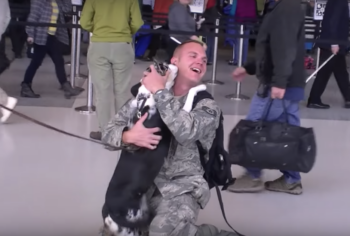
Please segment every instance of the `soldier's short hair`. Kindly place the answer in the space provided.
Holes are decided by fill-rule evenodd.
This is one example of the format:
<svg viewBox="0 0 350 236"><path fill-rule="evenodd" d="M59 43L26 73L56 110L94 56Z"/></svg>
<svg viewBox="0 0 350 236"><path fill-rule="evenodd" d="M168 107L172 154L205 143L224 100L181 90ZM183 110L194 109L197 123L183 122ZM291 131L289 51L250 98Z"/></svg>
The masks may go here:
<svg viewBox="0 0 350 236"><path fill-rule="evenodd" d="M181 50L184 45L191 43L196 43L202 46L204 46L204 43L200 41L196 40L195 40L189 39L191 40L187 40L182 43L178 46L176 48L173 54L174 55L175 55Z"/></svg>

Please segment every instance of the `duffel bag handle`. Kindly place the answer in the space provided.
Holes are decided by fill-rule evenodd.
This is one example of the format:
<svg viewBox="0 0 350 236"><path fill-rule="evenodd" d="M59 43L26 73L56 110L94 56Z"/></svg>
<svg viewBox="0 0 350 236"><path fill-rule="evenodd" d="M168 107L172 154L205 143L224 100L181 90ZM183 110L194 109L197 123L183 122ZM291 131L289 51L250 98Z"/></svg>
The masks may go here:
<svg viewBox="0 0 350 236"><path fill-rule="evenodd" d="M258 129L262 129L263 123L265 120L266 122L268 117L273 101L275 100L270 97L268 102L264 109L264 111L260 120L259 121L257 128ZM283 108L283 113L285 116L285 124L288 124L288 114L286 106L285 101L284 99L281 99Z"/></svg>

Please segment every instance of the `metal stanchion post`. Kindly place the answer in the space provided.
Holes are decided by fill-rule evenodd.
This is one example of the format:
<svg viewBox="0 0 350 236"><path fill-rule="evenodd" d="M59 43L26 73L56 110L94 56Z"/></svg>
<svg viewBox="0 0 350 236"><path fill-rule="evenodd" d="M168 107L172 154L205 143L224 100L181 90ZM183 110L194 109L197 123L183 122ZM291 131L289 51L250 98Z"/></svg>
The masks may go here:
<svg viewBox="0 0 350 236"><path fill-rule="evenodd" d="M82 114L91 114L95 113L96 109L96 108L93 104L93 85L91 80L91 76L89 73L88 79L87 96L87 105L82 106L74 108L76 109L74 110Z"/></svg>
<svg viewBox="0 0 350 236"><path fill-rule="evenodd" d="M249 98L250 97L241 94L241 83L240 81L236 83L236 92L235 94L231 94L226 96L225 97L232 100L248 100ZM241 25L240 28L240 33L241 37L239 41L239 57L238 66L241 67L243 63L242 64L243 56L243 45L244 37L243 39L244 33L244 25Z"/></svg>
<svg viewBox="0 0 350 236"><path fill-rule="evenodd" d="M71 59L70 76L70 80L72 87L75 87L75 72L76 66L75 67L76 60L75 62L76 54L76 34L77 30L76 28L72 28L71 39ZM73 13L72 20L72 24L76 25L77 23L77 17L75 13L76 13L77 7L75 6L73 6Z"/></svg>
<svg viewBox="0 0 350 236"><path fill-rule="evenodd" d="M76 109L74 110L82 114L91 114L95 113L96 109L96 108L93 104L93 86L91 78L91 73L89 73L88 78L87 96L87 100L86 105L74 108ZM92 34L90 32L90 39ZM90 41L91 43L91 40Z"/></svg>
<svg viewBox="0 0 350 236"><path fill-rule="evenodd" d="M87 77L87 76L80 73L80 58L81 40L81 28L77 28L76 33L76 53L75 60L76 58L75 67L76 65L75 72L75 78L78 79L86 79ZM80 9L78 12L79 18L80 18L81 13ZM80 25L80 19L78 22L78 25Z"/></svg>
<svg viewBox="0 0 350 236"><path fill-rule="evenodd" d="M213 61L213 68L212 75L212 79L208 81L205 81L203 82L209 85L223 85L224 83L220 81L216 80L217 64L218 45L218 36L215 36L214 43ZM218 34L219 32L219 19L220 18L216 19L216 24L215 33Z"/></svg>

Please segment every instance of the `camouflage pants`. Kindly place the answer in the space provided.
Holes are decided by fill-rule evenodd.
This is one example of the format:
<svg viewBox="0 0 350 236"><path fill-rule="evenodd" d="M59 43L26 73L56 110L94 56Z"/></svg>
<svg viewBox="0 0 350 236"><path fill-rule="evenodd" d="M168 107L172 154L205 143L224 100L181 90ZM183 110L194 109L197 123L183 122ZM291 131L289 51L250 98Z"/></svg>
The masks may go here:
<svg viewBox="0 0 350 236"><path fill-rule="evenodd" d="M152 196L149 201L150 207L155 211L156 215L150 224L148 232L141 233L141 236L238 236L234 233L225 231L220 231L214 226L206 224L198 226L195 225L199 212L200 208L196 200L192 196L191 194L184 194L168 199L163 198L159 191L155 190L155 195L153 187L153 191L149 191L148 196ZM107 229L102 226L101 236L110 236Z"/></svg>
<svg viewBox="0 0 350 236"><path fill-rule="evenodd" d="M164 199L159 193L151 199L150 204L151 208L155 210L156 215L151 224L149 228L148 236L195 236L197 229L195 225L200 209L197 201L193 198L191 194L183 194L179 196L174 197L170 199Z"/></svg>
<svg viewBox="0 0 350 236"><path fill-rule="evenodd" d="M143 234L142 236L237 236L236 233L218 230L215 226L206 224L196 226L196 223L200 208L195 198L190 194L183 194L170 199L164 199L156 189L156 192L150 200L150 207L155 210L156 214L149 228L149 232Z"/></svg>
<svg viewBox="0 0 350 236"><path fill-rule="evenodd" d="M6 105L7 103L8 98L7 94L4 90L0 88L0 104L2 105ZM0 111L0 117L2 116L1 112L1 108Z"/></svg>

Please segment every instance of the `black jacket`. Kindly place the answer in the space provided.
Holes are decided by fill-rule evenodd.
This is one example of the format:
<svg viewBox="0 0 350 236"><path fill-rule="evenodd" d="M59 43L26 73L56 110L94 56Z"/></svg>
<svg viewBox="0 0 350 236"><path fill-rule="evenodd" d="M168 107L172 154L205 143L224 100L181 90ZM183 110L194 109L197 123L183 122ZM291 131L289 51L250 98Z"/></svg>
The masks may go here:
<svg viewBox="0 0 350 236"><path fill-rule="evenodd" d="M320 38L321 40L338 41L343 41L348 42L349 26L349 9L347 0L329 0L327 2L322 23ZM326 49L331 49L332 44L338 45L338 42L330 43L324 43L322 42L317 44L318 47ZM340 49L339 53L346 53L347 49L347 45L339 44Z"/></svg>
<svg viewBox="0 0 350 236"><path fill-rule="evenodd" d="M255 47L256 51L255 61L251 62L244 66L249 74L255 74L261 83L275 87L281 88L292 87L305 87L305 81L304 58L305 51L304 14L302 10L300 0L279 0L271 11L265 15L259 30Z"/></svg>

